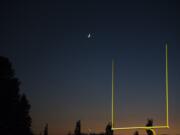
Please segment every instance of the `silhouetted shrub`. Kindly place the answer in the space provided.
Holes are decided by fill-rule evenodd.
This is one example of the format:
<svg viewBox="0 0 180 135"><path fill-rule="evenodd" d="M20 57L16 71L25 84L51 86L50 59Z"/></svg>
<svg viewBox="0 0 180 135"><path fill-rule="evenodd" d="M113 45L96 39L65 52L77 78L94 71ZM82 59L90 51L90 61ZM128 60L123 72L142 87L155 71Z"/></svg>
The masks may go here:
<svg viewBox="0 0 180 135"><path fill-rule="evenodd" d="M76 125L74 133L76 135L81 135L81 121L80 120L76 122Z"/></svg>
<svg viewBox="0 0 180 135"><path fill-rule="evenodd" d="M148 121L146 125L147 126L151 126L149 127L153 126L153 120L152 119L148 119ZM147 134L148 135L153 135L153 132L150 130L146 130Z"/></svg>
<svg viewBox="0 0 180 135"><path fill-rule="evenodd" d="M106 130L105 135L113 135L113 132L111 123L109 122L106 127Z"/></svg>

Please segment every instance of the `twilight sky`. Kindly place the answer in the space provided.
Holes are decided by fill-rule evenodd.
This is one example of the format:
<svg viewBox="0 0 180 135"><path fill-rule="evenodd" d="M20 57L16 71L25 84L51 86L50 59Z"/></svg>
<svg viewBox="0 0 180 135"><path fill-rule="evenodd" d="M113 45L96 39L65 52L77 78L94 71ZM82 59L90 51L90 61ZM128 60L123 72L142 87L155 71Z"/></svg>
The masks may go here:
<svg viewBox="0 0 180 135"><path fill-rule="evenodd" d="M177 0L132 0L116 1L84 0L80 1L76 0L68 1L63 0L39 1L1 1L0 6L0 55L7 56L12 62L17 76L21 82L21 92L26 93L32 107L31 111L33 131L38 134L42 131L45 124L49 123L49 135L65 135L69 132L74 132L75 122L80 119L82 123L82 132L100 132L104 131L106 125L111 119L111 63L113 58L116 63L116 127L133 126L142 126L146 124L147 118L154 118L154 125L163 125L165 121L165 43L168 42L169 54L169 91L170 121L170 129L166 130L157 130L159 134L164 134L175 135L180 134L180 107L179 109L180 101L180 42L180 2ZM123 134L132 135L134 131L129 132L125 131L121 132L117 131L116 134ZM86 38L90 32L92 38Z"/></svg>

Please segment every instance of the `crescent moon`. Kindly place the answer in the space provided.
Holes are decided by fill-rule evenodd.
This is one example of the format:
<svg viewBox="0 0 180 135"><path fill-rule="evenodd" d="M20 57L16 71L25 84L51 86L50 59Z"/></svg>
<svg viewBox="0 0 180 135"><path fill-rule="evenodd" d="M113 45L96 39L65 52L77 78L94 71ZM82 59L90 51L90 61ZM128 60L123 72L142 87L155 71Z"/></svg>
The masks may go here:
<svg viewBox="0 0 180 135"><path fill-rule="evenodd" d="M90 32L88 35L88 38L92 37L91 36Z"/></svg>

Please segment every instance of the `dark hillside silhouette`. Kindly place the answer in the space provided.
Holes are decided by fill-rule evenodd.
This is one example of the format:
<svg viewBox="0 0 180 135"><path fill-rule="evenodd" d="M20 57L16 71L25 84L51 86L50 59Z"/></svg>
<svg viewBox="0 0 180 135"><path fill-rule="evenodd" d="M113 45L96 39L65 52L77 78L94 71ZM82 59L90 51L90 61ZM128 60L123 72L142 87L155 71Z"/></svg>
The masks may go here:
<svg viewBox="0 0 180 135"><path fill-rule="evenodd" d="M3 135L32 135L31 128L31 118L29 114L30 105L24 93L22 96L19 92L20 89L19 88L20 83L18 79L15 76L14 69L13 71L12 66L8 58L1 56L0 57L0 111L0 134Z"/></svg>

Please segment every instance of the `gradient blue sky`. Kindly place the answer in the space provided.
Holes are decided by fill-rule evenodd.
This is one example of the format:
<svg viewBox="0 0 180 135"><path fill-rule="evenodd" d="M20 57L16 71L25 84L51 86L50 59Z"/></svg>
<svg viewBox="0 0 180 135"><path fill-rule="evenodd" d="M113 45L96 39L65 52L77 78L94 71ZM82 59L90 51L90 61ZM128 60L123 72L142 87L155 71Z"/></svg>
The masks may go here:
<svg viewBox="0 0 180 135"><path fill-rule="evenodd" d="M164 87L165 89L165 43L168 42L169 52L169 71L170 117L170 129L161 131L158 133L167 133L174 135L179 134L180 120L179 116L180 112L179 106L180 100L180 69L180 48L179 44L180 28L180 2L171 0L147 1L120 1L116 2L106 1L85 1L26 1L2 2L0 8L1 23L0 28L0 55L9 57L13 64L17 76L21 82L21 92L26 93L32 106L31 111L34 132L38 133L43 130L45 123L49 123L49 129L50 135L66 135L69 131L73 133L76 120L82 119L82 130L87 133L89 128L94 132L99 132L104 131L106 125L111 118L111 63L114 58L116 62L116 122L117 126L125 126L144 125L149 117L154 119L154 124L163 124L165 121ZM131 134L135 131L130 132L124 132L121 134ZM88 39L87 37L90 32L93 36Z"/></svg>

